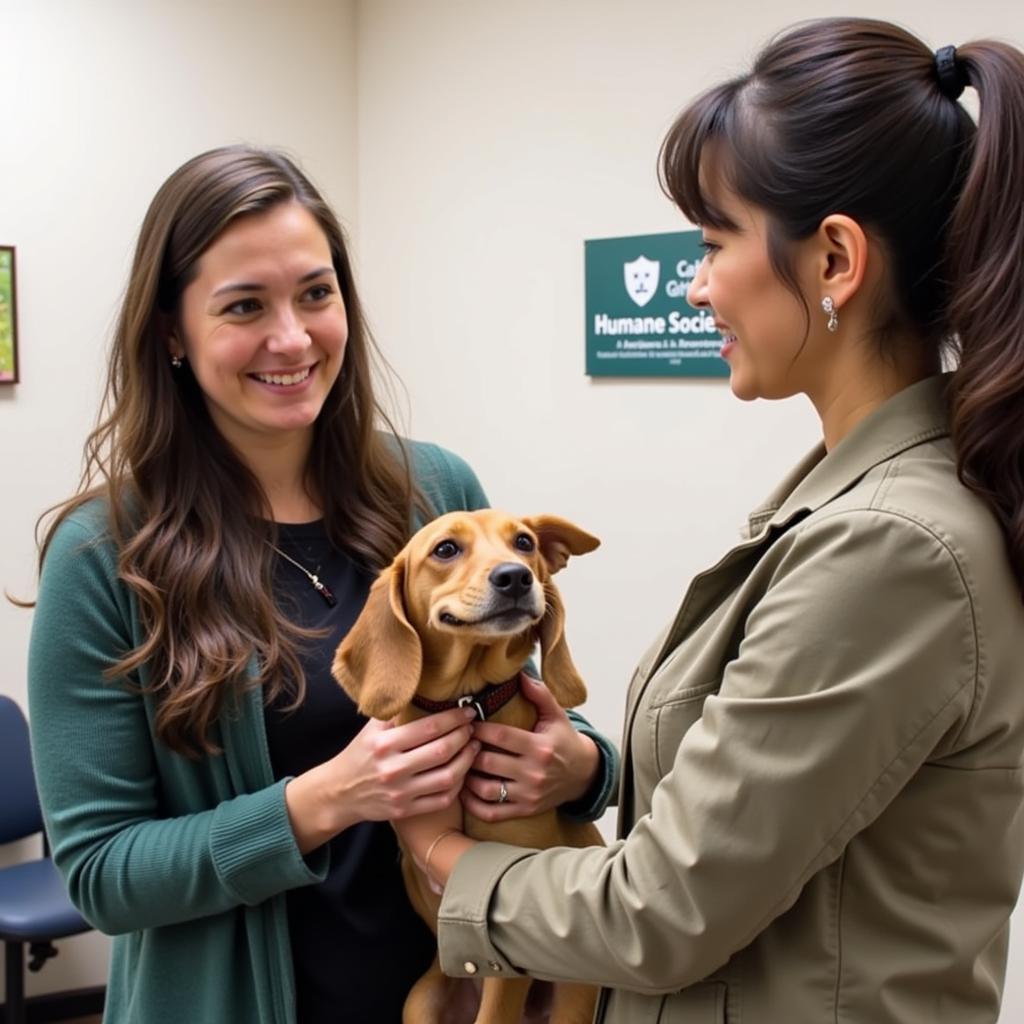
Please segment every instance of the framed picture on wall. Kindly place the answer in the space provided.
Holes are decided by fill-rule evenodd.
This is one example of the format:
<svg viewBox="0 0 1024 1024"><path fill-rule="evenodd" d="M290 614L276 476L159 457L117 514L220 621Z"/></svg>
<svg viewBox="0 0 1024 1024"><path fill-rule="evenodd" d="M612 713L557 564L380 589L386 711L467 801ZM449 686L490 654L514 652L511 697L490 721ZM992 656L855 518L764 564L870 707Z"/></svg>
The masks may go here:
<svg viewBox="0 0 1024 1024"><path fill-rule="evenodd" d="M0 245L0 384L18 383L17 340L16 289L15 250L13 246Z"/></svg>

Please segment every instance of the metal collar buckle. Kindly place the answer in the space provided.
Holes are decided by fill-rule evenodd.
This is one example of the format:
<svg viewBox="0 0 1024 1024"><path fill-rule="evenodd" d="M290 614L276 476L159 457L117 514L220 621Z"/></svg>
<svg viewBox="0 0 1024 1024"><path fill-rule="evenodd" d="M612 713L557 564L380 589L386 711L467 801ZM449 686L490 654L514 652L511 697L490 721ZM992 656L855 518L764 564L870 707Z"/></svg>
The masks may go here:
<svg viewBox="0 0 1024 1024"><path fill-rule="evenodd" d="M474 695L470 694L461 696L457 700L457 707L472 706L476 712L479 721L486 721L486 715L483 706L480 701L476 699Z"/></svg>

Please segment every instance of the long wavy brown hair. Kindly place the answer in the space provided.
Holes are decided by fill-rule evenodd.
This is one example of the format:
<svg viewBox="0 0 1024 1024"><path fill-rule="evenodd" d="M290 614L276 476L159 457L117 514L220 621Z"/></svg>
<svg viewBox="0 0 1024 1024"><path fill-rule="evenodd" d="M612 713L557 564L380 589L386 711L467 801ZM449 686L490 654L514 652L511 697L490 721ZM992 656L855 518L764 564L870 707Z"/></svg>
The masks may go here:
<svg viewBox="0 0 1024 1024"><path fill-rule="evenodd" d="M768 255L779 278L802 300L791 262L792 243L810 236L829 213L847 213L880 238L892 262L890 303L880 311L875 333L883 344L892 327L952 356L958 364L949 392L959 478L990 505L1006 537L1010 564L1024 592L1024 177L1024 53L998 41L977 41L958 47L943 89L936 56L920 39L894 25L869 19L837 18L804 23L778 36L758 55L751 72L708 90L680 113L662 145L659 164L664 189L692 222L725 228L733 226L707 195L701 177L702 156L710 152L732 191L768 213ZM956 86L972 85L981 101L977 126L956 97Z"/></svg>
<svg viewBox="0 0 1024 1024"><path fill-rule="evenodd" d="M182 293L196 275L200 257L232 222L286 202L298 202L315 217L328 240L350 327L343 367L316 421L306 485L320 501L328 537L373 570L387 565L408 538L413 514L424 507L406 453L373 392L372 373L383 361L368 332L354 283L342 228L326 202L292 160L278 152L235 146L199 154L174 172L157 192L144 219L113 340L105 394L98 425L86 440L84 472L76 495L54 509L41 546L40 566L56 529L76 508L98 497L107 500L111 536L119 552L119 574L137 598L145 640L109 669L109 677L130 679L157 696L156 735L174 750L191 755L219 750L214 727L227 695L246 686L262 686L268 701L294 685L294 703L302 700L304 681L296 648L309 633L289 621L275 603L271 583L271 550L275 529L266 497L252 472L214 426L202 393L187 364L172 369L167 337L178 321Z"/></svg>

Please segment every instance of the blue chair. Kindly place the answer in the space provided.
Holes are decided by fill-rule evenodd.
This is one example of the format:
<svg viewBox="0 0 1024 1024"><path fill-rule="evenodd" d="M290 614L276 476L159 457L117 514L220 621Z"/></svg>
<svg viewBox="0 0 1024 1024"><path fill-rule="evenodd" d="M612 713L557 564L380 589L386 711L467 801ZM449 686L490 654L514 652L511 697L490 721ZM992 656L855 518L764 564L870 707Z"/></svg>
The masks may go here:
<svg viewBox="0 0 1024 1024"><path fill-rule="evenodd" d="M51 859L44 832L42 858L0 869L0 939L5 945L5 1021L9 1024L31 1024L69 1019L102 1012L105 990L102 986L25 999L24 992L25 946L30 950L29 970L38 971L57 951L52 941L90 930L90 926L71 905L63 883ZM27 722L17 703L0 695L0 845L43 832L43 823L32 766Z"/></svg>

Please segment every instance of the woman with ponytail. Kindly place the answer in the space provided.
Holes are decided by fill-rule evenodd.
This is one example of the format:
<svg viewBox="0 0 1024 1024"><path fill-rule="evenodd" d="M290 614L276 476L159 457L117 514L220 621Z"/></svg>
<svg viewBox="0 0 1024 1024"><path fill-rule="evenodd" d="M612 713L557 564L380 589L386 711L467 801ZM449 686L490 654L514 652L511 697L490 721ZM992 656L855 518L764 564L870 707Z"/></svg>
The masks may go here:
<svg viewBox="0 0 1024 1024"><path fill-rule="evenodd" d="M724 1023L993 1024L999 1013L1011 914L1024 872L1024 189L1024 54L996 41L933 50L900 27L845 17L801 24L770 42L749 72L692 100L673 125L660 152L662 184L686 217L702 229L706 251L688 300L712 314L722 334L732 391L742 400L808 397L821 419L821 441L750 517L747 538L692 582L673 620L639 662L628 695L618 841L601 850L526 852L464 838L447 812L406 819L398 827L444 892L439 935L442 965L453 974L528 974L604 985L596 1019L604 1024ZM959 101L968 86L981 102L977 125Z"/></svg>
<svg viewBox="0 0 1024 1024"><path fill-rule="evenodd" d="M54 859L78 908L95 927L115 936L104 1020L116 1024L398 1024L406 993L435 957L435 939L406 900L391 819L475 799L491 782L472 772L481 743L472 737L471 713L459 707L398 727L363 718L329 673L334 650L361 611L373 578L403 546L416 523L448 510L483 507L487 498L466 462L435 446L398 439L377 402L371 380L375 350L364 322L341 226L307 176L282 153L235 145L201 154L177 169L158 191L143 222L112 349L104 416L87 443L85 476L78 494L59 508L43 542L40 586L30 645L29 700L36 773ZM587 818L602 812L614 778L615 750L578 716L563 713L542 687L530 687L541 724L504 761L515 798L492 810L495 819L521 816L525 804Z"/></svg>

